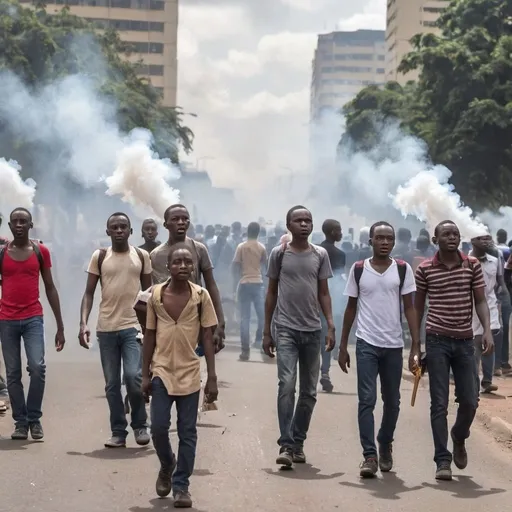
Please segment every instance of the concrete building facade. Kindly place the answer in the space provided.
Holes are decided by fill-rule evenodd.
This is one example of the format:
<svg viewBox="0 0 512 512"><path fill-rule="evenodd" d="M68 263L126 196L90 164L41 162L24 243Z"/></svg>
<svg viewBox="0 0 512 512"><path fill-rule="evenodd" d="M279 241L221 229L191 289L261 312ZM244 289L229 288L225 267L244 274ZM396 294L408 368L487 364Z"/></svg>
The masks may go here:
<svg viewBox="0 0 512 512"><path fill-rule="evenodd" d="M435 25L440 13L451 3L446 0L387 0L386 41L386 72L385 77L386 81L396 81L404 85L407 81L417 79L418 71L405 74L398 73L398 67L404 56L412 50L410 39L417 34L426 32L439 33L439 29Z"/></svg>
<svg viewBox="0 0 512 512"><path fill-rule="evenodd" d="M47 9L49 13L68 5L72 14L85 18L101 28L113 27L117 29L122 40L131 43L132 53L128 59L134 62L143 60L144 65L141 69L140 74L149 78L152 84L162 93L164 104L168 106L176 106L177 86L177 42L178 20L178 0L56 0L47 2ZM31 0L20 0L24 3L31 3Z"/></svg>

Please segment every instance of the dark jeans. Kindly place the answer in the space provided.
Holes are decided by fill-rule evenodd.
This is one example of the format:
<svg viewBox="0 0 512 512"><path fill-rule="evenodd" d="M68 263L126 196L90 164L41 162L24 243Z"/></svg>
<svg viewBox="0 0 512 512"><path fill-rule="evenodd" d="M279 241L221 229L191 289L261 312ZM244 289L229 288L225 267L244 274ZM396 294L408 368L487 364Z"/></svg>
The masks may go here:
<svg viewBox="0 0 512 512"><path fill-rule="evenodd" d="M324 316L322 314L322 323L321 340L320 338L321 346L321 375L329 375L330 370L331 362L333 355L336 351L336 347L330 352L326 352L326 346L325 341L327 334L327 323ZM341 332L342 320L342 316L334 316L335 332L335 336L338 337Z"/></svg>
<svg viewBox="0 0 512 512"><path fill-rule="evenodd" d="M501 308L502 318L503 335L502 342L502 347L501 354L497 354L496 359L496 368L500 368L505 365L509 363L509 349L510 351L509 342L510 344L509 335L509 322L512 309L508 302L506 304L502 304L502 310Z"/></svg>
<svg viewBox="0 0 512 512"><path fill-rule="evenodd" d="M316 403L317 387L320 365L320 330L311 332L305 332L281 326L275 326L275 337L277 352L278 380L278 415L280 431L280 437L277 443L283 448L289 448L302 447L306 439L313 411ZM297 374L297 364L299 368L299 397L295 408L295 401Z"/></svg>
<svg viewBox="0 0 512 512"><path fill-rule="evenodd" d="M379 444L387 446L393 442L394 434L400 411L400 387L402 375L403 361L402 348L385 348L374 346L361 339L357 339L356 350L356 355L358 390L358 420L361 443L364 457L377 457L377 451L375 441L374 413L377 397L377 377L380 376L381 394L383 402L383 413L381 425L377 438Z"/></svg>
<svg viewBox="0 0 512 512"><path fill-rule="evenodd" d="M493 379L493 375L495 367L498 368L502 366L495 365L495 354L500 354L502 348L503 332L500 328L492 331L495 346L493 352L486 355L482 355L483 350L482 343L482 336L480 335L475 336L475 351L477 370L477 376L478 374L478 368L481 361L482 367L482 375L481 386L491 384ZM479 378L478 380L480 385Z"/></svg>
<svg viewBox="0 0 512 512"><path fill-rule="evenodd" d="M257 319L257 328L255 342L261 346L262 340L264 318L264 308L263 285L256 283L239 284L238 291L238 297L240 316L240 333L242 349L244 351L250 350L250 332L251 310L251 305L254 305Z"/></svg>
<svg viewBox="0 0 512 512"><path fill-rule="evenodd" d="M45 385L45 375L46 371L45 356L44 322L42 315L22 320L0 320L0 337L7 378L7 386L14 420L16 427L27 426L32 423L38 423L42 415L42 407ZM27 370L30 377L29 388L26 401L22 381L21 341L23 337L27 362Z"/></svg>
<svg viewBox="0 0 512 512"><path fill-rule="evenodd" d="M186 396L170 396L162 381L158 376L152 380L151 419L151 429L153 444L162 467L166 469L171 467L173 455L169 437L169 432L171 420L171 407L175 402L177 413L177 430L179 441L177 467L172 479L173 492L180 490L188 491L189 485L189 479L193 472L195 462L197 439L197 423L199 400L199 391Z"/></svg>
<svg viewBox="0 0 512 512"><path fill-rule="evenodd" d="M447 420L449 397L449 378L451 367L455 383L455 394L458 405L457 415L452 431L452 436L459 442L465 441L470 436L470 428L474 419L478 405L478 393L475 358L475 345L473 339L462 340L428 333L426 340L426 355L431 401L431 425L433 434L435 450L434 461L438 464L442 462L452 463L452 455L447 448L448 440L448 427Z"/></svg>
<svg viewBox="0 0 512 512"><path fill-rule="evenodd" d="M129 328L118 331L97 333L100 351L101 362L105 381L105 390L110 412L110 420L112 435L125 438L128 434L125 410L121 390L121 369L123 368L125 385L131 408L131 425L132 429L146 428L147 416L142 390L141 346L136 338L137 328Z"/></svg>

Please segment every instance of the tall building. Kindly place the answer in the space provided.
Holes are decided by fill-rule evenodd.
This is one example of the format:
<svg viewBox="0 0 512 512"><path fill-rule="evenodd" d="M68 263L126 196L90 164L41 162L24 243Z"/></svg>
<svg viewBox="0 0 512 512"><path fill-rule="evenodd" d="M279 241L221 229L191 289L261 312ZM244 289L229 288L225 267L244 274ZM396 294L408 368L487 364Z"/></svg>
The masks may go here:
<svg viewBox="0 0 512 512"><path fill-rule="evenodd" d="M118 30L121 40L131 43L132 53L127 59L134 62L142 60L144 64L140 71L141 76L147 76L155 87L162 93L164 104L168 106L176 106L177 83L177 40L178 18L178 0L55 0L46 2L48 13L61 9L65 5L69 5L72 14L85 18L101 28L113 27ZM32 0L20 0L24 3L32 3Z"/></svg>
<svg viewBox="0 0 512 512"><path fill-rule="evenodd" d="M411 51L412 47L410 43L411 38L417 34L425 32L439 33L439 29L435 25L440 13L449 5L450 1L444 0L387 0L386 47L386 81L396 81L403 84L410 80L415 80L418 76L418 71L412 72L405 75L398 72L398 67L405 55Z"/></svg>
<svg viewBox="0 0 512 512"><path fill-rule="evenodd" d="M321 118L323 112L337 111L364 87L373 84L381 84L385 82L385 31L369 30L358 30L353 32L335 32L319 35L313 62L310 105L310 119L314 122Z"/></svg>

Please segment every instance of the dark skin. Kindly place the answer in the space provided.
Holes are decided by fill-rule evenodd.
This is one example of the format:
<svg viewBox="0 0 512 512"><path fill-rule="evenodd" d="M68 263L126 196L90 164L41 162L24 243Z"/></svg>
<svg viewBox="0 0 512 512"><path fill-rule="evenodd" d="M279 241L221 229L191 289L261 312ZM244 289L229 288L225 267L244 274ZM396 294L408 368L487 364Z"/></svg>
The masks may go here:
<svg viewBox="0 0 512 512"><path fill-rule="evenodd" d="M303 253L312 250L308 241L313 229L312 215L308 210L303 209L293 211L290 217L290 222L286 225L292 236L292 240L288 246L289 250L298 253ZM275 357L276 346L271 334L271 323L277 303L278 293L278 279L269 279L267 293L265 303L265 317L263 337L263 349L266 355L272 358ZM329 291L327 279L318 280L318 300L327 323L328 330L325 342L326 344L326 351L331 352L335 345L335 328L333 320L331 299Z"/></svg>
<svg viewBox="0 0 512 512"><path fill-rule="evenodd" d="M446 223L439 226L436 234L432 239L433 244L438 245L440 262L446 266L449 270L456 268L462 263L458 249L461 239L460 233L458 227L454 224L450 223ZM494 346L493 336L490 327L490 314L485 294L485 288L481 288L473 290L473 296L475 305L475 309L479 320L484 329L484 333L482 339L483 354L486 355L492 353ZM421 325L423 317L427 295L424 291L417 290L414 303L418 325ZM421 348L419 340L412 343L409 361L409 368L411 372L417 371L418 366L421 356Z"/></svg>
<svg viewBox="0 0 512 512"><path fill-rule="evenodd" d="M390 255L395 245L395 233L392 227L384 225L375 227L372 238L368 241L373 250L373 256L370 260L370 264L375 271L382 274L392 265L393 261ZM338 361L340 367L344 373L348 373L350 366L350 356L348 352L348 343L351 330L357 314L357 309L358 299L354 297L349 297L347 306L345 311L340 346L340 351ZM419 343L420 337L420 329L415 314L413 300L413 293L402 295L405 317L406 317L413 342Z"/></svg>
<svg viewBox="0 0 512 512"><path fill-rule="evenodd" d="M29 233L33 226L32 220L29 214L22 210L15 210L12 214L8 224L13 236L13 241L8 244L6 248L8 254L11 259L21 262L28 260L34 253L33 247L29 238ZM65 343L64 326L61 312L59 296L53 280L52 272L50 268L41 268L41 275L45 288L47 298L56 320L57 330L55 337L55 343L56 351L59 352L63 350Z"/></svg>
<svg viewBox="0 0 512 512"><path fill-rule="evenodd" d="M216 353L224 348L225 332L225 322L220 294L213 273L213 269L202 272L205 287L210 294L219 323L214 332L213 337L216 349ZM187 236L187 232L190 225L190 216L188 210L182 207L176 207L169 212L167 220L164 223L164 227L169 231L168 245L171 246L177 243L185 242Z"/></svg>
<svg viewBox="0 0 512 512"><path fill-rule="evenodd" d="M78 336L80 345L86 349L90 349L90 337L91 333L87 324L92 308L94 300L94 295L100 276L88 272L88 274L85 292L82 299L80 313L80 327ZM129 238L132 233L132 229L128 218L124 216L120 215L109 218L106 233L111 239L112 251L120 253L129 252L130 248L129 242ZM147 274L141 275L141 290L147 290L151 285L151 275Z"/></svg>
<svg viewBox="0 0 512 512"><path fill-rule="evenodd" d="M169 255L168 266L171 277L170 283L164 287L162 298L164 309L175 322L179 322L180 316L189 302L191 295L191 287L189 281L194 270L193 256L188 249L178 249ZM201 331L208 376L204 391L207 403L212 403L218 399L218 389L215 365L215 349L212 329L202 329ZM151 393L151 365L156 345L156 330L146 329L144 335L142 373L143 377L142 389L147 402Z"/></svg>
<svg viewBox="0 0 512 512"><path fill-rule="evenodd" d="M341 223L337 223L332 226L332 230L331 230L326 233L324 233L327 242L334 244L341 241L343 236L342 233Z"/></svg>
<svg viewBox="0 0 512 512"><path fill-rule="evenodd" d="M140 248L145 250L149 253L159 245L156 239L158 235L158 230L157 225L155 221L151 219L147 219L143 222L141 230L143 238L145 242Z"/></svg>

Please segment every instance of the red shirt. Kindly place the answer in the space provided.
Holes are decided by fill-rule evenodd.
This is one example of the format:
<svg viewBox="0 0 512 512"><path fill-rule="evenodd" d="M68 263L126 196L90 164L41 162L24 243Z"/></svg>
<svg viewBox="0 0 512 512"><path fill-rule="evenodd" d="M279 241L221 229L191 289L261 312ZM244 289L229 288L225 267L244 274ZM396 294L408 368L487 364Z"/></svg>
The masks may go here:
<svg viewBox="0 0 512 512"><path fill-rule="evenodd" d="M0 320L22 320L37 316L43 316L43 309L39 299L39 279L40 269L39 260L34 252L26 261L16 261L11 258L6 246L2 264L2 298L0 304ZM51 268L51 259L49 251L43 244L38 244L42 256L44 268Z"/></svg>
<svg viewBox="0 0 512 512"><path fill-rule="evenodd" d="M428 297L428 306L426 322L426 329L427 333L439 334L458 339L467 339L473 337L472 323L473 307L473 290L486 287L480 262L475 258L466 256L459 251L460 263L450 270L439 259L438 253L420 264L416 271L416 281L417 289L426 293Z"/></svg>

